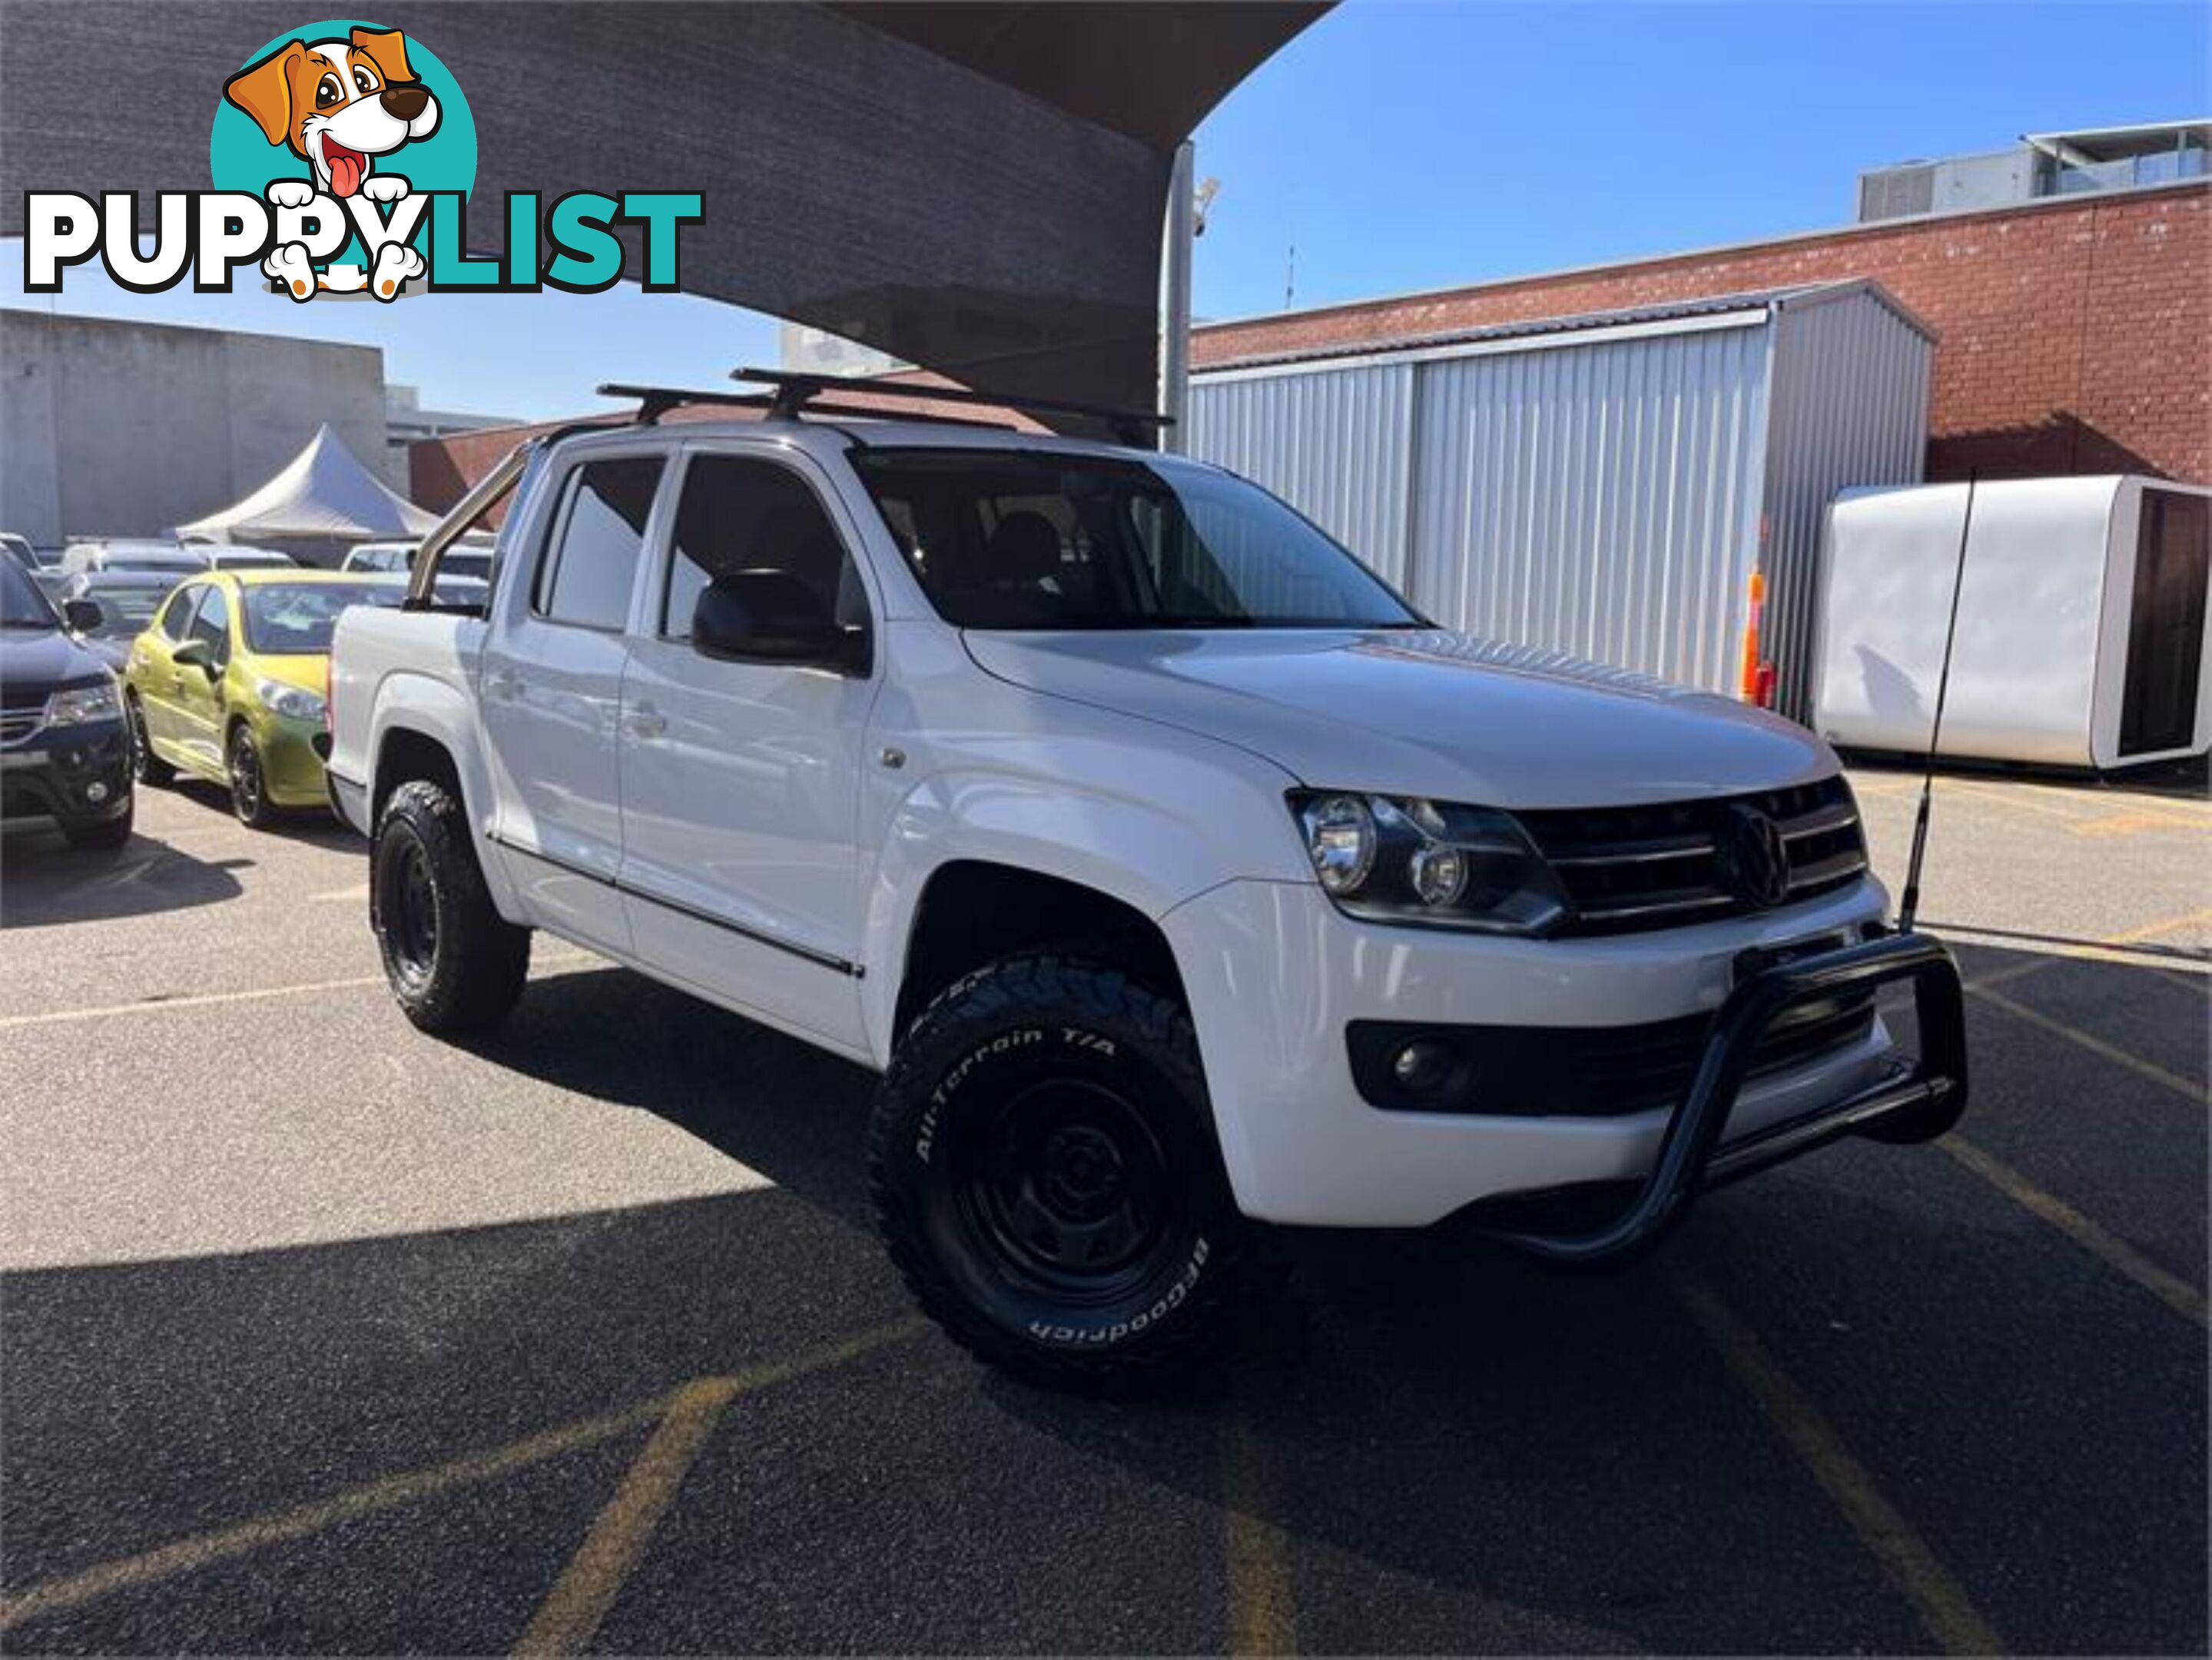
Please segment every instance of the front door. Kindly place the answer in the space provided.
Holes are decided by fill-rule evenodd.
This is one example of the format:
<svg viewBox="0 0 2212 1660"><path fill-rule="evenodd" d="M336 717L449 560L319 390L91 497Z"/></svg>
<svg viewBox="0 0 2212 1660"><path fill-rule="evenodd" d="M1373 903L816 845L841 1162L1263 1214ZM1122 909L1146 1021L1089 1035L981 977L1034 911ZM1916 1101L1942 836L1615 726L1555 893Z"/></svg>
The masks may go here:
<svg viewBox="0 0 2212 1660"><path fill-rule="evenodd" d="M798 579L848 627L866 629L870 613L859 569L825 497L792 465L756 455L703 451L690 455L680 484L662 580L647 602L625 688L622 757L624 886L637 953L647 964L728 1001L856 1049L862 1043L856 965L862 918L855 841L861 746L876 678L825 667L708 659L692 649L690 625L699 593L719 572L778 570Z"/></svg>
<svg viewBox="0 0 2212 1660"><path fill-rule="evenodd" d="M134 642L129 673L131 686L149 739L161 746L165 759L173 760L182 744L181 721L177 710L179 675L185 671L171 659L172 649L187 637L193 609L205 589L204 584L185 584L173 590L152 623Z"/></svg>
<svg viewBox="0 0 2212 1660"><path fill-rule="evenodd" d="M498 816L491 831L536 921L562 933L627 954L629 932L616 883L622 851L617 742L622 683L629 653L626 635L648 521L664 465L659 455L616 455L580 462L561 480L535 571L503 597L482 660L479 708L498 781Z"/></svg>
<svg viewBox="0 0 2212 1660"><path fill-rule="evenodd" d="M187 629L187 639L204 643L207 655L202 664L173 663L175 746L186 764L211 778L224 779L222 684L233 654L234 599L222 582L209 581Z"/></svg>

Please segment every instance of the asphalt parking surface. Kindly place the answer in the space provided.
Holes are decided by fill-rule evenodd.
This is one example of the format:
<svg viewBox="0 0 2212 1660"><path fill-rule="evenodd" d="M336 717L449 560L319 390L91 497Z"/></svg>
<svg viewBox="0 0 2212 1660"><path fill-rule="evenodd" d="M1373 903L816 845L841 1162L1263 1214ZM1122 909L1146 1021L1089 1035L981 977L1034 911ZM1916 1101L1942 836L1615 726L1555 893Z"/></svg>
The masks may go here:
<svg viewBox="0 0 2212 1660"><path fill-rule="evenodd" d="M1563 1274L1433 1237L1318 1241L1228 1369L1169 1401L1110 1405L1044 1395L981 1371L915 1318L866 1223L860 1152L870 1080L856 1069L546 941L514 1020L466 1049L415 1035L384 994L364 917L362 845L323 823L249 833L208 792L150 792L119 858L15 837L0 850L0 1645L11 1651L2206 1651L2206 1067L2212 818L2199 777L2127 790L1962 778L1942 784L1923 915L1954 927L1970 980L1976 1099L1960 1133L1936 1148L1849 1144L1712 1198L1662 1256L1611 1274ZM1884 873L1901 870L1915 780L1866 771L1857 780Z"/></svg>

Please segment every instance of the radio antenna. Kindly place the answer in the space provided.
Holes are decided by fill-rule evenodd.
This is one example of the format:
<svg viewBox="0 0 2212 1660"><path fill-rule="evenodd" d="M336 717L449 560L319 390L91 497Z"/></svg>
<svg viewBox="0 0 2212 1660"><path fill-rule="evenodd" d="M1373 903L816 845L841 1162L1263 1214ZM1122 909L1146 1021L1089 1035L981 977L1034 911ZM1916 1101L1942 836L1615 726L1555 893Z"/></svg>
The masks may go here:
<svg viewBox="0 0 2212 1660"><path fill-rule="evenodd" d="M1911 933L1918 908L1920 879L1930 819L1933 785L1956 635L1968 544L1978 472L1970 472L1936 700L1907 873L1899 913L1899 932Z"/></svg>

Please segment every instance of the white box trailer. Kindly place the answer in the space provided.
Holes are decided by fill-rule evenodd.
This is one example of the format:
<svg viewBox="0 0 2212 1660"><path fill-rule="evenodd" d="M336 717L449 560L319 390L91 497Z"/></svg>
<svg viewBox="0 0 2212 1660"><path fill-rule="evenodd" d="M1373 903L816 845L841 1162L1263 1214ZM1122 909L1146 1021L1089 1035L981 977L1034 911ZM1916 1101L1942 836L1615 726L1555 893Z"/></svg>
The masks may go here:
<svg viewBox="0 0 2212 1660"><path fill-rule="evenodd" d="M2206 644L2212 489L2130 475L1983 482L1976 488L1940 751L1944 757L2103 770L2200 754L2212 744L2212 682ZM1922 754L1928 746L1967 495L1964 483L1844 493L1827 515L1814 726L1835 745L1861 751Z"/></svg>

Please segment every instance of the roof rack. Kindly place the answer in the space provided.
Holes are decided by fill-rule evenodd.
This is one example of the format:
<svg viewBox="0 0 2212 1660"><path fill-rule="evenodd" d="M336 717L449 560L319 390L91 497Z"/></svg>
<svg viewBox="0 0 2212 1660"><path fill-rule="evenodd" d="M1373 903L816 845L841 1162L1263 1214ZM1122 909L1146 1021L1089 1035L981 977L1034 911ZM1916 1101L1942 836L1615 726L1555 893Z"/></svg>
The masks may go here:
<svg viewBox="0 0 2212 1660"><path fill-rule="evenodd" d="M744 393L704 389L664 387L628 383L603 383L595 389L600 396L638 398L640 405L631 419L638 425L655 425L670 410L684 405L732 407L761 410L767 418L795 417L798 410L769 393ZM805 412L819 417L883 419L892 412L864 405L805 403ZM1005 423L915 410L900 418L963 427L1009 430Z"/></svg>
<svg viewBox="0 0 2212 1660"><path fill-rule="evenodd" d="M1152 411L1133 411L1065 400L869 377L861 378L787 372L746 367L732 371L731 380L769 386L775 389L769 404L771 415L795 418L821 396L862 392L869 396L1012 410L1024 414L1069 416L1102 422L1121 443L1133 445L1146 443L1153 434L1175 423L1173 417Z"/></svg>

